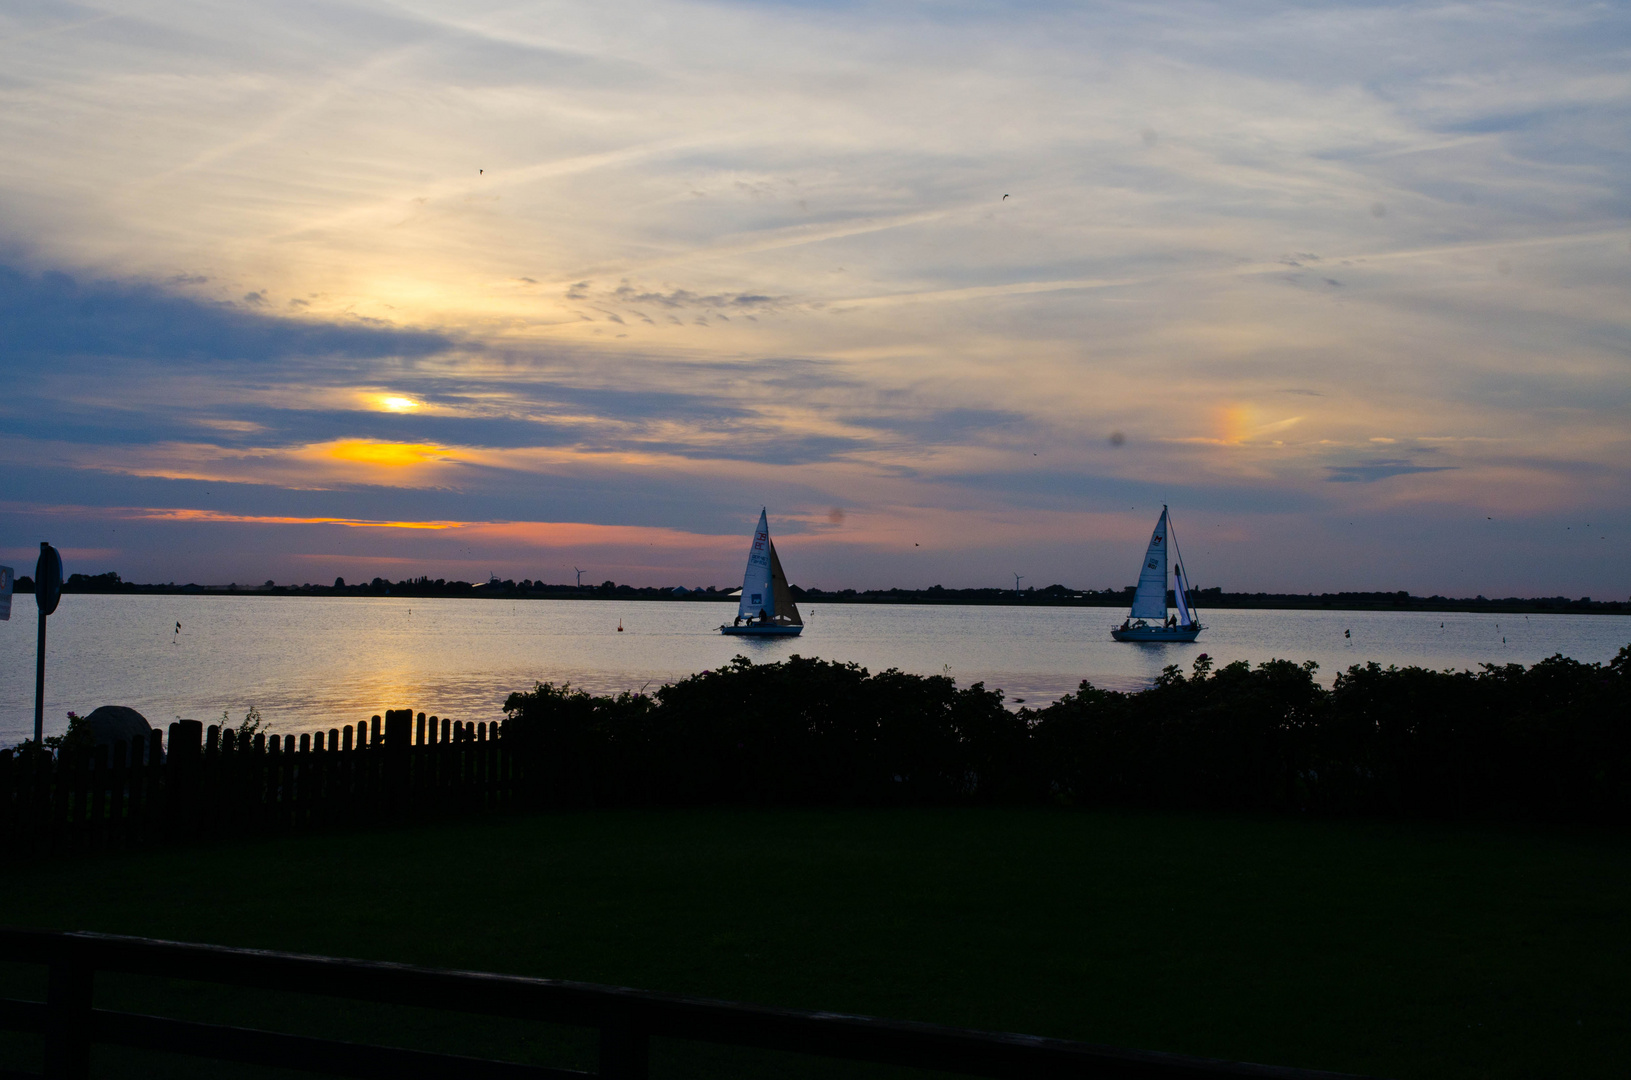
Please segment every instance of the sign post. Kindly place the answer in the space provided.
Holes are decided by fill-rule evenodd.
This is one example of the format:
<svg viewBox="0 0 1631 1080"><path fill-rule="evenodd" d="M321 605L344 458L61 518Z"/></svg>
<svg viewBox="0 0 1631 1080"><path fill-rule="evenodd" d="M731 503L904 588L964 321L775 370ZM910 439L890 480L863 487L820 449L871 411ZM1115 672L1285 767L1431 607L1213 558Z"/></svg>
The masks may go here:
<svg viewBox="0 0 1631 1080"><path fill-rule="evenodd" d="M36 565L35 582L35 600L39 610L38 624L35 715L34 741L36 750L43 749L43 704L47 617L57 609L62 589L62 565L59 553L48 543L41 541L41 552Z"/></svg>

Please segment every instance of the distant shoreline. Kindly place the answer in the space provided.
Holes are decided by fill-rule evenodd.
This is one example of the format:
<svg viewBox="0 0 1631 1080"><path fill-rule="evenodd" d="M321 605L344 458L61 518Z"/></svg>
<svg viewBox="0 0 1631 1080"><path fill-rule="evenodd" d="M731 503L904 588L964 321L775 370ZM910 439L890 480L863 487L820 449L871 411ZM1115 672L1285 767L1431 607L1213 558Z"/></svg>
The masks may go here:
<svg viewBox="0 0 1631 1080"><path fill-rule="evenodd" d="M510 579L476 583L423 578L392 582L377 578L365 584L220 586L131 583L110 573L96 576L72 575L64 585L64 593L103 595L193 595L263 597L379 597L532 600L731 602L733 589L636 587L609 582L580 587ZM1200 611L1253 609L1521 614L1549 613L1631 615L1631 602L1559 597L1460 598L1411 596L1406 592L1347 592L1316 594L1236 593L1210 588L1195 590L1191 600ZM1127 608L1132 600L1133 586L1118 590L1075 590L1057 584L1041 589L946 589L830 590L791 588L795 599L804 604L867 604ZM16 580L15 593L33 593L33 581L25 575Z"/></svg>

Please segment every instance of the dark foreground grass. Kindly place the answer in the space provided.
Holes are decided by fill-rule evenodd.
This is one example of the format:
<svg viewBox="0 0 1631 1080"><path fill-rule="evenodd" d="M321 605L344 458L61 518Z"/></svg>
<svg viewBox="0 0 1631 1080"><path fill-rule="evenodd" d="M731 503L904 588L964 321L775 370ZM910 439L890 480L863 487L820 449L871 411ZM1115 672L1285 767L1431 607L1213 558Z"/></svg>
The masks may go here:
<svg viewBox="0 0 1631 1080"><path fill-rule="evenodd" d="M1620 1077L1631 1059L1631 844L1615 838L1431 826L1049 811L957 810L590 812L510 818L412 830L266 841L4 869L0 919L14 925L84 929L585 980L733 999L1068 1037L1134 1047L1406 1077ZM340 1034L354 1020L399 1043L481 1049L584 1064L588 1043L556 1035L530 1043L505 1025L377 1016L358 1006L308 1003L171 986L154 991L231 1020L271 1020ZM732 1072L719 1059L674 1060L671 1073ZM109 998L142 1009L134 988L111 982Z"/></svg>

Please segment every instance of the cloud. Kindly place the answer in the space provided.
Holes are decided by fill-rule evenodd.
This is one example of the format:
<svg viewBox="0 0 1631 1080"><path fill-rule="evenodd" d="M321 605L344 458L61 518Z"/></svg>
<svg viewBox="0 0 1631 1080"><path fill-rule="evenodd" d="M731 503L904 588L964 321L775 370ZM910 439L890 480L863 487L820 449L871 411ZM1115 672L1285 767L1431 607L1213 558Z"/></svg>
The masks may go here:
<svg viewBox="0 0 1631 1080"><path fill-rule="evenodd" d="M370 359L429 356L453 348L453 339L446 335L350 321L295 321L187 298L152 286L107 280L83 281L57 271L35 273L0 264L0 336L7 345L0 353L0 368L16 372L47 360L82 358L139 358L173 364L266 363L292 359L325 358ZM262 293L252 292L244 298L257 305L264 303Z"/></svg>
<svg viewBox="0 0 1631 1080"><path fill-rule="evenodd" d="M769 311L787 302L789 298L749 293L701 295L685 289L673 289L667 292L644 290L631 285L626 280L604 294L611 299L622 303L655 305L671 309L689 308L712 311Z"/></svg>
<svg viewBox="0 0 1631 1080"><path fill-rule="evenodd" d="M1631 505L1625 362L1631 90L1622 56L1631 16L1613 5L1188 5L1177 21L1167 9L698 3L651 0L566 8L275 11L229 2L72 25L42 8L17 13L0 108L0 372L0 457L11 492L102 505L194 508L203 518L141 523L151 566L228 527L245 536L323 535L302 557L459 559L425 530L279 526L250 517L406 522L570 521L710 534L764 502L813 539L842 505L853 578L937 572L948 585L1022 562L1031 577L1095 576L1113 551L1068 543L1080 507L1120 516L1135 548L1149 506L1168 498L1242 541L1207 556L1235 584L1323 588L1377 574L1374 552L1359 549L1300 571L1295 556L1333 520L1410 504L1428 521L1456 520L1490 500L1529 514ZM1577 570L1462 546L1462 563L1515 582L1478 581L1472 591L1516 590L1525 575L1625 576L1629 553ZM1444 538L1398 517L1388 550L1435 552ZM222 549L219 558L281 558L270 540ZM1453 467L1455 484L1379 480ZM21 519L0 523L0 544L27 539ZM86 550L108 547L86 516Z"/></svg>
<svg viewBox="0 0 1631 1080"><path fill-rule="evenodd" d="M130 520L163 521L218 524L332 525L354 528L381 528L427 530L441 530L467 527L472 523L452 521L387 521L352 518L320 517L301 517L237 514L189 508L118 508L98 511L105 516L122 516Z"/></svg>
<svg viewBox="0 0 1631 1080"><path fill-rule="evenodd" d="M1372 483L1402 475L1448 471L1453 470L1455 466L1421 466L1404 459L1389 459L1353 465L1327 467L1329 482L1342 482Z"/></svg>

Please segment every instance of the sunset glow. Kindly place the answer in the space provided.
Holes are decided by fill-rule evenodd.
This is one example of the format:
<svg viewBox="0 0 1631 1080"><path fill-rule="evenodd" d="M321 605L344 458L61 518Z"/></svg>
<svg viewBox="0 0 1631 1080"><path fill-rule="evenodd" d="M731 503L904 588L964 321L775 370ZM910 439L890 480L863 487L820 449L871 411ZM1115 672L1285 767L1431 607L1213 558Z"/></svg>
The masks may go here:
<svg viewBox="0 0 1631 1080"><path fill-rule="evenodd" d="M338 441L319 448L328 455L337 460L395 469L413 467L433 461L445 460L449 452L446 448L433 445L390 443L367 440L350 439Z"/></svg>
<svg viewBox="0 0 1631 1080"><path fill-rule="evenodd" d="M378 566L572 579L574 565L632 584L727 579L762 505L803 582L835 586L1118 583L1163 503L1183 525L1197 584L1257 590L1400 589L1453 594L1621 595L1631 574L1631 415L1622 342L1631 339L1631 174L1623 150L1625 8L1576 4L1481 9L1418 5L1109 7L805 5L659 0L592 6L427 5L293 11L232 0L205 10L152 8L87 21L45 6L0 15L0 214L6 488L0 559L20 565L44 536L130 578L256 580Z"/></svg>

